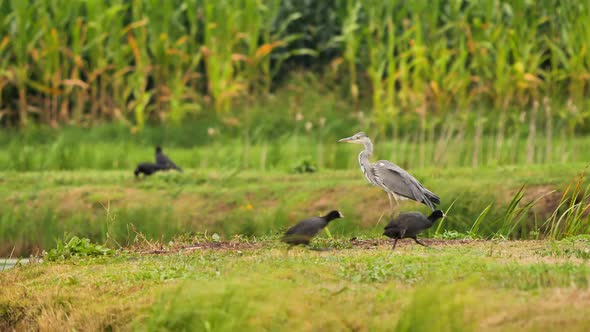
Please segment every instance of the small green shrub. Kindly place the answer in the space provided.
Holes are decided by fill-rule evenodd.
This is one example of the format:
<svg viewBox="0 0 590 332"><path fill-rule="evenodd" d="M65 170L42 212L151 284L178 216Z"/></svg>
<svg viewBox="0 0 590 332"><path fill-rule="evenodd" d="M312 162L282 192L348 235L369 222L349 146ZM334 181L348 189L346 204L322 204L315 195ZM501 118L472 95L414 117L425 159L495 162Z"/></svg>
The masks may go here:
<svg viewBox="0 0 590 332"><path fill-rule="evenodd" d="M48 252L46 252L44 256L47 261L54 261L68 259L74 257L92 257L112 255L115 251L98 244L93 243L87 238L79 238L74 236L68 240L70 241L57 241L57 246Z"/></svg>
<svg viewBox="0 0 590 332"><path fill-rule="evenodd" d="M305 160L300 161L297 166L293 167L292 172L293 170L293 173L301 174L306 173L315 173L317 170L317 166L310 161L305 159Z"/></svg>

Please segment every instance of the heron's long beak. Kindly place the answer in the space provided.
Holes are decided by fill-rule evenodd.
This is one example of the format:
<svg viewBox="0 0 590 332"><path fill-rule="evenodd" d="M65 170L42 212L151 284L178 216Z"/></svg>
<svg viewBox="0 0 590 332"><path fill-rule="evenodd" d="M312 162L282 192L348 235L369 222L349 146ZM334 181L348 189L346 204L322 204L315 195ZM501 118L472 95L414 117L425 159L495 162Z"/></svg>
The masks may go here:
<svg viewBox="0 0 590 332"><path fill-rule="evenodd" d="M354 137L346 137L348 138L343 138L337 141L340 142L352 142L356 141L352 138Z"/></svg>

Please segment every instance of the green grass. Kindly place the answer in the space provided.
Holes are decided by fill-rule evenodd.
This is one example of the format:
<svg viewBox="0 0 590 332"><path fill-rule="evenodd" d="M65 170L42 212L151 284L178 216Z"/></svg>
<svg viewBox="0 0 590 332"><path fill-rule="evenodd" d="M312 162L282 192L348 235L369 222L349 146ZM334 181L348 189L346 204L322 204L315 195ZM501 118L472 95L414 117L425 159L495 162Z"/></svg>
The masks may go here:
<svg viewBox="0 0 590 332"><path fill-rule="evenodd" d="M343 129L343 127L324 133L320 131L293 132L275 137L267 136L238 138L233 136L219 137L195 136L189 127L164 129L155 127L138 136L130 134L127 128L120 126L108 126L102 129L86 131L82 129L66 128L61 131L40 130L36 132L18 133L11 137L6 134L4 144L0 144L0 171L37 171L90 169L94 170L133 169L139 162L154 161L154 146L162 145L166 153L178 164L186 168L237 170L276 170L289 172L308 163L320 169L350 169L358 164L356 156L363 147L336 142L340 138L351 136L360 129ZM441 168L564 163L577 163L590 160L590 152L585 147L590 144L589 136L574 136L562 141L554 140L549 152L545 149L546 137L538 136L530 146L526 138L511 139L504 142L501 150L496 151L496 139L492 136L483 136L479 150L474 150L474 136L456 137L446 140L443 133L437 133L423 143L416 141L412 134L397 139L384 135L371 136L375 146L374 160L388 159L405 168L426 168L435 166ZM527 152L531 147L536 151L532 159L528 159Z"/></svg>
<svg viewBox="0 0 590 332"><path fill-rule="evenodd" d="M495 241L456 243L438 242L430 250L404 241L394 253L384 241L369 248L338 249L320 252L297 248L286 253L285 248L274 241L233 242L233 249L186 249L179 243L163 247L165 254L155 255L141 254L139 249L124 251L110 257L78 258L50 263L24 265L0 274L0 329L40 329L184 331L204 330L223 331L295 330L302 331L328 330L389 331L487 331L498 330L551 331L557 329L584 331L590 328L587 301L590 270L586 260L566 250L573 247L582 248L588 244L584 239L557 242L545 241Z"/></svg>
<svg viewBox="0 0 590 332"><path fill-rule="evenodd" d="M128 246L142 239L166 241L180 234L197 233L218 234L224 239L238 235L251 238L277 235L298 220L339 208L346 217L330 226L331 233L337 238L364 237L379 237L387 220L388 200L383 191L368 184L355 164L349 171L321 171L310 174L290 174L280 171L251 171L187 169L182 173L172 172L160 173L145 179L135 179L131 171L92 171L0 172L0 199L8 203L0 212L0 256L20 256L53 247L56 240L72 235L88 238L115 248ZM583 213L586 203L582 201L574 214L569 214L571 190L566 204L561 204L562 196L575 176L584 170L585 164L517 166L471 169L467 168L441 169L431 168L411 170L414 175L442 198L441 209L446 210L452 205L448 218L424 235L447 238L502 236L508 238L533 239L546 237L557 238L587 233L587 215ZM425 206L412 202L404 202L401 210L428 210ZM521 196L515 196L522 185L526 183ZM559 232L548 232L554 224ZM490 204L489 212L479 217Z"/></svg>

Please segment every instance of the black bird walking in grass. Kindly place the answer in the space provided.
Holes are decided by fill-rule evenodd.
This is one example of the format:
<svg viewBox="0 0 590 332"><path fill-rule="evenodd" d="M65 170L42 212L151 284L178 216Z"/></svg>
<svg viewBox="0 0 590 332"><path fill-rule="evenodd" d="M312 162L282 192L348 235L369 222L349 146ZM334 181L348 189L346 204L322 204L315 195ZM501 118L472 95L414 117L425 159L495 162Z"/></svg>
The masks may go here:
<svg viewBox="0 0 590 332"><path fill-rule="evenodd" d="M144 162L139 164L138 165L134 172L134 173L137 178L141 172L145 175L143 176L149 176L158 171L161 171L167 169L162 165L156 164L154 163Z"/></svg>
<svg viewBox="0 0 590 332"><path fill-rule="evenodd" d="M419 212L408 212L402 213L396 218L390 221L390 222L385 228L384 236L395 239L392 250L394 250L399 239L408 238L412 238L417 243L423 246L429 247L417 239L417 234L429 228L439 219L445 216L441 210L435 210L427 217L423 214Z"/></svg>
<svg viewBox="0 0 590 332"><path fill-rule="evenodd" d="M169 159L167 155L163 153L161 146L157 146L155 152L155 156L156 164L157 164L164 167L164 169L174 169L182 173L182 169L176 165L173 161Z"/></svg>
<svg viewBox="0 0 590 332"><path fill-rule="evenodd" d="M342 213L336 210L334 210L324 216L310 218L301 221L286 231L286 232L281 241L285 242L291 246L300 245L300 244L309 245L311 239L322 229L327 226L330 221L343 217Z"/></svg>

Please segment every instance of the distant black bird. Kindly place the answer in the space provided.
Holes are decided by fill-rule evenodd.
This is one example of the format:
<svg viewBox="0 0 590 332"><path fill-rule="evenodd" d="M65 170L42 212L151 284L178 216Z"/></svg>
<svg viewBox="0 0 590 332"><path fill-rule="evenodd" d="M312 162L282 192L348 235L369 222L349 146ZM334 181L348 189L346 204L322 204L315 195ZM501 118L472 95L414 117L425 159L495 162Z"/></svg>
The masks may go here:
<svg viewBox="0 0 590 332"><path fill-rule="evenodd" d="M292 246L302 244L308 245L311 239L332 220L344 217L338 210L334 210L324 216L318 217L314 217L301 221L289 229L285 234L281 240L282 241Z"/></svg>
<svg viewBox="0 0 590 332"><path fill-rule="evenodd" d="M146 176L148 176L158 171L164 170L166 169L164 166L153 163L145 162L138 164L134 172L135 176L138 177L140 173L142 173Z"/></svg>
<svg viewBox="0 0 590 332"><path fill-rule="evenodd" d="M444 213L440 210L435 210L427 217L419 212L410 212L402 213L396 218L390 221L390 222L385 228L384 236L395 239L392 250L395 249L396 244L399 239L408 238L412 238L418 244L428 247L428 246L418 240L416 235L424 230L429 228L440 218L444 217Z"/></svg>
<svg viewBox="0 0 590 332"><path fill-rule="evenodd" d="M163 169L174 169L182 173L182 169L179 167L164 154L161 147L157 145L155 152L155 156L156 164L166 167Z"/></svg>

